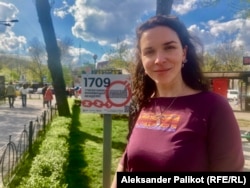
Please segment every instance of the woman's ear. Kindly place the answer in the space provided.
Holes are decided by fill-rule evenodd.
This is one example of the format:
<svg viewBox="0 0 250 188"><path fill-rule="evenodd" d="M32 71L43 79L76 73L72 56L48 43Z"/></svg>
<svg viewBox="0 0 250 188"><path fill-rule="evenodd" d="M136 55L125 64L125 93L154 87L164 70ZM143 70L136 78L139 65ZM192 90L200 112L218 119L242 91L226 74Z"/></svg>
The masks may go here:
<svg viewBox="0 0 250 188"><path fill-rule="evenodd" d="M183 61L187 59L187 55L188 47L186 44L183 48Z"/></svg>

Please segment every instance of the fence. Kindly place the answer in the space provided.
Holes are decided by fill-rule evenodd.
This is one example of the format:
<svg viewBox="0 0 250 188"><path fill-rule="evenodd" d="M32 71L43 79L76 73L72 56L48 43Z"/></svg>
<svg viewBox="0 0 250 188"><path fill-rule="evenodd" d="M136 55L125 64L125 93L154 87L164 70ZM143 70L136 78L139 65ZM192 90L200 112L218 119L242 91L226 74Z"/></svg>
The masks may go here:
<svg viewBox="0 0 250 188"><path fill-rule="evenodd" d="M34 121L30 121L28 125L28 128L25 124L23 130L20 134L20 135L14 138L12 138L11 134L9 137L9 141L7 144L0 148L0 182L2 185L6 185L10 182L12 178L14 173L13 173L17 166L23 161L24 161L27 156L32 153L32 146L36 140L40 137L40 133L44 132L47 125L51 122L53 118L56 114L57 110L56 106L53 106L42 113L40 117L37 117Z"/></svg>

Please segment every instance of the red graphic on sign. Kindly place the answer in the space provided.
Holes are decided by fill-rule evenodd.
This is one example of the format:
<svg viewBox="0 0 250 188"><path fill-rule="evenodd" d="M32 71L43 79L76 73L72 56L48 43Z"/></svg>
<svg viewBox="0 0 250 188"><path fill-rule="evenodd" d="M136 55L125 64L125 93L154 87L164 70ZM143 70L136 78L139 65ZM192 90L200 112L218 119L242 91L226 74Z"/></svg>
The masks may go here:
<svg viewBox="0 0 250 188"><path fill-rule="evenodd" d="M94 106L98 108L104 107L109 108L113 107L111 106L120 107L124 106L130 101L132 94L132 93L129 82L127 81L114 81L107 87L105 93L106 99L107 101L105 103L98 99L93 101L93 102L89 100L82 100L82 102L81 102L83 107L89 107ZM127 92L127 96L125 100L121 103L119 103L112 101L112 97L110 97L110 91L111 91L113 87L118 86L116 85L120 85L124 86L124 91Z"/></svg>
<svg viewBox="0 0 250 188"><path fill-rule="evenodd" d="M104 103L102 101L98 100L94 100L93 102L89 100L82 100L82 102L81 102L83 107L89 107L94 106L99 108L103 107L110 108L113 106L109 103L108 102Z"/></svg>
<svg viewBox="0 0 250 188"><path fill-rule="evenodd" d="M130 84L126 81L116 81L112 82L109 86L110 87L107 87L105 95L106 95L107 102L111 103L111 105L116 107L120 107L124 106L129 102L132 95L132 90L131 92ZM124 87L127 91L128 95L125 101L121 103L116 103L113 101L111 99L109 95L110 92L109 92L113 86L117 85L118 84L123 85Z"/></svg>

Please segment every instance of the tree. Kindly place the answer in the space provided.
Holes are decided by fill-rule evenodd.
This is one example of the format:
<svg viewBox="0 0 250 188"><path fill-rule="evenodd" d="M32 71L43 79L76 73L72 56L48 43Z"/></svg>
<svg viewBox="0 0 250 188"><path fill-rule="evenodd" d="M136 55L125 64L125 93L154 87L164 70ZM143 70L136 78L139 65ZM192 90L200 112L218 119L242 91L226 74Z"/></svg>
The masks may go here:
<svg viewBox="0 0 250 188"><path fill-rule="evenodd" d="M229 72L236 71L243 71L244 69L243 65L242 64L242 57L244 52L244 48L234 47L233 44L230 42L226 43L224 43L219 45L218 47L214 48L213 52L208 53L204 55L204 62L203 71L208 72L231 71Z"/></svg>
<svg viewBox="0 0 250 188"><path fill-rule="evenodd" d="M108 57L108 61L110 62L107 66L106 68L109 69L120 69L124 70L129 73L131 73L131 67L133 63L130 62L133 62L132 57L132 55L129 46L124 42L117 42L117 43L116 47L110 50Z"/></svg>
<svg viewBox="0 0 250 188"><path fill-rule="evenodd" d="M216 57L209 53L206 53L204 56L204 63L202 67L203 71L206 72L216 72L221 69L221 65L216 58Z"/></svg>
<svg viewBox="0 0 250 188"><path fill-rule="evenodd" d="M32 59L32 63L31 63L25 68L31 70L34 74L38 75L40 79L40 82L43 83L43 77L45 74L44 65L44 61L46 57L45 50L43 45L36 37L29 42L29 53Z"/></svg>
<svg viewBox="0 0 250 188"><path fill-rule="evenodd" d="M174 0L157 0L156 13L156 15L169 15L171 12L173 1Z"/></svg>
<svg viewBox="0 0 250 188"><path fill-rule="evenodd" d="M65 82L63 77L63 73L60 58L60 50L58 46L52 21L50 13L50 5L48 1L49 0L36 0L36 8L38 16L44 39L46 45L46 49L48 58L47 63L48 61L48 66L52 77L54 89L55 90L56 102L57 103L59 116L70 116L70 112L66 94L66 89Z"/></svg>
<svg viewBox="0 0 250 188"><path fill-rule="evenodd" d="M69 65L71 60L71 58L69 54L69 47L73 44L73 40L72 39L68 37L64 37L63 39L59 40L57 40L57 43L59 48L61 52L61 59L62 65Z"/></svg>
<svg viewBox="0 0 250 188"><path fill-rule="evenodd" d="M22 58L10 55L1 55L0 58L0 65L1 69L0 70L0 74L5 76L6 82L12 81L16 82L19 81L20 77L20 75L24 75L25 77L25 81L28 82L35 80L38 81L37 77L33 71L28 68L32 62L29 60L25 58ZM34 77L33 74L33 72L34 73Z"/></svg>
<svg viewBox="0 0 250 188"><path fill-rule="evenodd" d="M73 40L72 39L68 37L64 37L63 39L57 40L58 47L60 48L61 54L61 63L63 67L63 74L65 82L65 83L67 86L72 84L73 79L72 68L72 61L71 57L69 53L70 46L73 44Z"/></svg>
<svg viewBox="0 0 250 188"><path fill-rule="evenodd" d="M237 48L230 42L219 45L218 48L215 50L215 54L218 60L221 62L223 71L241 71L243 70L242 59L244 51L242 47L241 48L237 47Z"/></svg>

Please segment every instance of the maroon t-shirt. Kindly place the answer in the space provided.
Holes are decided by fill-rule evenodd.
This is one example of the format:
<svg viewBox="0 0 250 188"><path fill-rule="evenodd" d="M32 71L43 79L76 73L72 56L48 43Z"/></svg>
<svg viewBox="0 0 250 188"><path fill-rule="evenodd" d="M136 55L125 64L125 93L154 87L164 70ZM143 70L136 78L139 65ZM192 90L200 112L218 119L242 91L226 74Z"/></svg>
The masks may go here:
<svg viewBox="0 0 250 188"><path fill-rule="evenodd" d="M124 156L127 155L126 165L129 171L133 172L144 171L168 171L172 172L177 171L242 171L244 164L244 158L239 128L233 112L227 100L223 97L217 94L210 92L203 92L192 95L179 97L175 99L166 97L158 98L152 98L151 102L147 106L143 108L139 116L130 138L126 149L120 162L124 165ZM168 107L172 102L172 106Z"/></svg>

